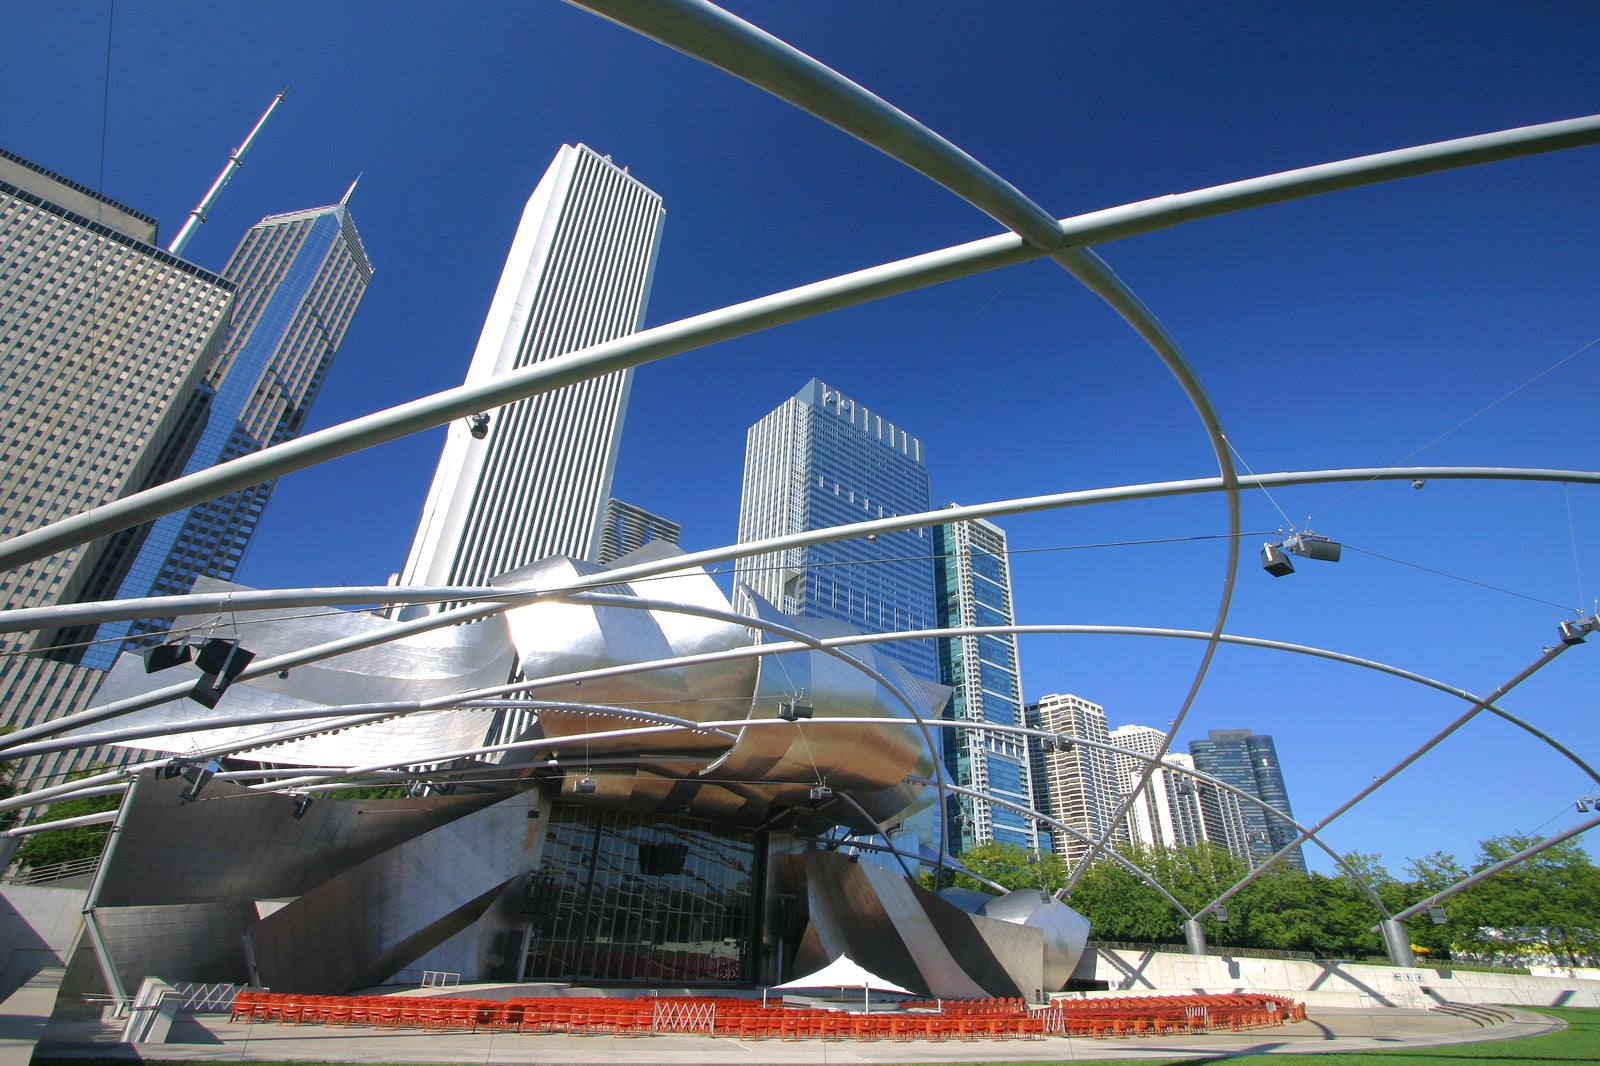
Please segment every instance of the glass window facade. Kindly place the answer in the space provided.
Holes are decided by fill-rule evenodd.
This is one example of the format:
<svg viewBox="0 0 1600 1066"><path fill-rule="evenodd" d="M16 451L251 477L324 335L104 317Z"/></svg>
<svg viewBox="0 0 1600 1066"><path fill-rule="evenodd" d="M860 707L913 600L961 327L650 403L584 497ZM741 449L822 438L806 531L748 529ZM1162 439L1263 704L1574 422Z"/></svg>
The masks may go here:
<svg viewBox="0 0 1600 1066"><path fill-rule="evenodd" d="M530 900L528 917L534 928L525 968L527 980L662 981L677 983L736 983L750 979L759 908L756 904L757 833L691 818L557 804L551 812L541 875L547 882Z"/></svg>

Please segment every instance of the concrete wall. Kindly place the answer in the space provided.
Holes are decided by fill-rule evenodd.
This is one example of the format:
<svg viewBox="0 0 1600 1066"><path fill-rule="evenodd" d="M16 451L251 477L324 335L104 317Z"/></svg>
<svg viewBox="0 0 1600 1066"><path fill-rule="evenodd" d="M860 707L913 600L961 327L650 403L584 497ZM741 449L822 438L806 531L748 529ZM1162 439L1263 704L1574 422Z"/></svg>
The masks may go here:
<svg viewBox="0 0 1600 1066"><path fill-rule="evenodd" d="M50 886L24 886L0 883L0 1001L46 967L64 967L82 930L82 910L86 895L85 889Z"/></svg>
<svg viewBox="0 0 1600 1066"><path fill-rule="evenodd" d="M1103 949L1086 954L1074 977L1106 981L1115 993L1258 991L1291 996L1311 1006L1388 1006L1424 1008L1444 1003L1468 1003L1549 1006L1600 1007L1600 982L1570 977L1540 977L1458 970L1330 963L1223 956L1197 956L1173 952L1137 952Z"/></svg>

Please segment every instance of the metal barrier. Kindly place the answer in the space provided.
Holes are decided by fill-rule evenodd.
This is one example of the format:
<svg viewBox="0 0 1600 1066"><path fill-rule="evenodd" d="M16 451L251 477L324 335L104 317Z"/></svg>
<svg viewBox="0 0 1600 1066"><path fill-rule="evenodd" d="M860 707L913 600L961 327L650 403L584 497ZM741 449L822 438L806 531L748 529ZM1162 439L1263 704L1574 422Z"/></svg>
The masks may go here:
<svg viewBox="0 0 1600 1066"><path fill-rule="evenodd" d="M22 869L8 879L12 884L24 886L46 884L72 877L94 874L99 864L100 856L84 858L32 868Z"/></svg>
<svg viewBox="0 0 1600 1066"><path fill-rule="evenodd" d="M651 1028L656 1032L700 1033L710 1034L715 1032L716 1012L715 1004L690 1002L679 999L655 1001Z"/></svg>
<svg viewBox="0 0 1600 1066"><path fill-rule="evenodd" d="M207 984L178 982L173 985L173 989L180 996L179 1011L190 1014L217 1014L230 1013L239 991L246 986L229 983L211 983Z"/></svg>

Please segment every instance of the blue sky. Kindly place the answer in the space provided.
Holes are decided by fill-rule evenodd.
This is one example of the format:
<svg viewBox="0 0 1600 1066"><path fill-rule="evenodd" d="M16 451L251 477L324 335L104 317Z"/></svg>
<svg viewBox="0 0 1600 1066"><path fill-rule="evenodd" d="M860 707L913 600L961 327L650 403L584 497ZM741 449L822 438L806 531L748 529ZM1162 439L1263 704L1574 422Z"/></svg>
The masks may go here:
<svg viewBox="0 0 1600 1066"><path fill-rule="evenodd" d="M169 238L276 90L291 90L187 255L219 269L244 228L265 214L330 203L364 172L351 206L377 274L312 417L321 426L460 383L523 202L561 142L581 141L613 156L663 196L668 213L648 322L655 323L996 232L998 225L917 175L750 87L560 2L119 4L108 62L104 0L9 6L0 52L0 145L159 217ZM1591 4L1387 3L914 4L811 1L732 7L939 130L1058 216L1353 155L1600 111L1600 15ZM1417 463L1593 468L1600 345L1562 361L1596 339L1597 148L1407 181L1201 222L1099 248L1177 337L1211 394L1244 464L1257 471L1363 466ZM745 428L816 375L924 439L936 500L969 502L1216 473L1199 421L1159 363L1115 316L1049 263L1035 263L757 335L641 369L635 380L615 494L680 521L692 549L733 541ZM1295 489L1245 498L1245 529L1271 533L1291 519L1345 543L1345 560L1274 581L1254 564L1262 537L1250 537L1229 630L1376 658L1476 692L1489 691L1534 659L1562 619L1600 596L1600 498L1585 486L1437 482ZM1208 628L1228 549L1222 499L1110 505L1009 521L1020 621ZM1362 670L1260 651L1223 649L1179 739L1239 726L1276 736L1297 816L1317 820L1466 708L1459 701ZM1333 847L1381 853L1391 866L1438 848L1468 860L1483 836L1572 825L1573 800L1596 787L1568 762L1501 722L1483 716L1326 832ZM403 560L442 438L435 432L284 479L240 575L259 587L381 583ZM1182 703L1201 650L1190 642L1076 636L1023 643L1025 694L1073 692L1105 705L1111 722L1163 725ZM1594 761L1598 640L1562 656L1503 703Z"/></svg>

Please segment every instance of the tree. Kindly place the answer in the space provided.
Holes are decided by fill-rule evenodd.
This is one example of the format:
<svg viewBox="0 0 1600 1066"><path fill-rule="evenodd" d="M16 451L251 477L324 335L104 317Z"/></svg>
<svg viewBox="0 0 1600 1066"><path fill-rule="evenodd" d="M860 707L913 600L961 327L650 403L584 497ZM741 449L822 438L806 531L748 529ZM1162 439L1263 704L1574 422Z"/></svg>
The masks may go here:
<svg viewBox="0 0 1600 1066"><path fill-rule="evenodd" d="M1052 853L1030 852L1014 844L992 842L968 849L961 854L960 861L966 869L1009 890L1033 888L1053 893L1065 884L1068 871L1063 860ZM993 892L990 888L973 878L956 874L943 878L943 885Z"/></svg>
<svg viewBox="0 0 1600 1066"><path fill-rule="evenodd" d="M98 824L44 831L27 836L14 854L14 861L25 867L37 868L80 859L98 857L103 850L109 831L109 824ZM38 821L50 822L113 810L120 804L120 796L97 796L75 799L67 799L52 803Z"/></svg>

